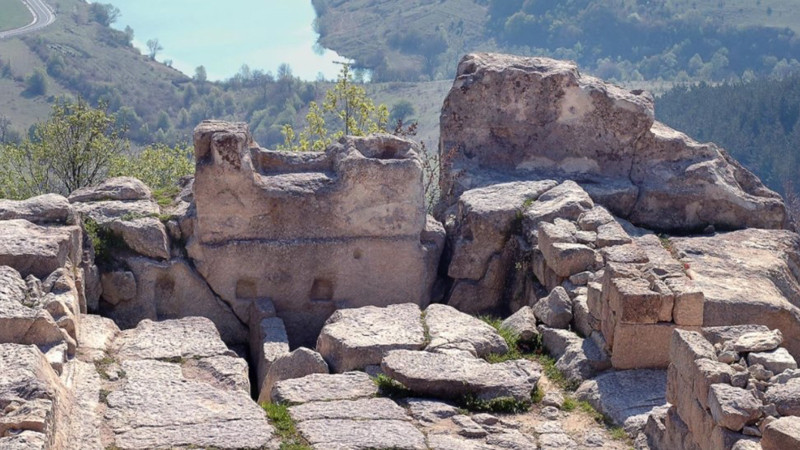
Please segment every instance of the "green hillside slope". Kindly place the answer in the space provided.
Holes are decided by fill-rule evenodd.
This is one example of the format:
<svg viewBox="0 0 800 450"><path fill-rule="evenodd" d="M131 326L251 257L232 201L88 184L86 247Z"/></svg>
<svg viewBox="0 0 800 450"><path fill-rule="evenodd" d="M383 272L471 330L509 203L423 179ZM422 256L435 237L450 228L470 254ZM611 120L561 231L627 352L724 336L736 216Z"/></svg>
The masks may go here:
<svg viewBox="0 0 800 450"><path fill-rule="evenodd" d="M30 13L20 0L0 0L0 11L3 11L0 15L0 31L5 31L23 26L31 22L32 18Z"/></svg>

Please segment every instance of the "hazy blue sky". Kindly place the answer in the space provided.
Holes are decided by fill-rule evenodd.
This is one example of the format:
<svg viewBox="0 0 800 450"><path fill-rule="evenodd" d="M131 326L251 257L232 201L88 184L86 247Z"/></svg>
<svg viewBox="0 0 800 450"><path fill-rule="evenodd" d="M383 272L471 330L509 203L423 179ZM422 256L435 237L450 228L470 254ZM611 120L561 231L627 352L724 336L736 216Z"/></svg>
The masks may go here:
<svg viewBox="0 0 800 450"><path fill-rule="evenodd" d="M279 64L285 62L290 64L295 75L312 81L320 71L328 78L333 78L340 68L330 62L341 58L329 51L323 56L315 54L312 47L317 39L311 24L315 16L310 0L101 0L102 4L110 2L121 10L121 15L114 27L122 30L127 24L134 29L135 36L134 43L146 53L144 42L157 37L164 48L157 60L172 59L174 67L190 75L198 65L205 65L209 79L227 78L237 73L242 64L247 64L252 70L261 69L275 72Z"/></svg>

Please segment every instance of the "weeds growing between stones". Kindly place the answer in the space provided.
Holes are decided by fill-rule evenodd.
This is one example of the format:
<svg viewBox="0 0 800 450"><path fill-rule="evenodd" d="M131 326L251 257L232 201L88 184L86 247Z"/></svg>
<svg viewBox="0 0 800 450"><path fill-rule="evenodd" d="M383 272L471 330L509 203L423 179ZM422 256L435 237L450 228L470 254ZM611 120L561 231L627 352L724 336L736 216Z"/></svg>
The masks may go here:
<svg viewBox="0 0 800 450"><path fill-rule="evenodd" d="M280 450L311 450L311 448L298 432L295 423L290 414L286 405L278 403L265 403L261 405L274 427L281 441Z"/></svg>
<svg viewBox="0 0 800 450"><path fill-rule="evenodd" d="M379 389L379 396L386 397L394 399L412 397L412 392L401 383L383 374L378 374L373 380Z"/></svg>

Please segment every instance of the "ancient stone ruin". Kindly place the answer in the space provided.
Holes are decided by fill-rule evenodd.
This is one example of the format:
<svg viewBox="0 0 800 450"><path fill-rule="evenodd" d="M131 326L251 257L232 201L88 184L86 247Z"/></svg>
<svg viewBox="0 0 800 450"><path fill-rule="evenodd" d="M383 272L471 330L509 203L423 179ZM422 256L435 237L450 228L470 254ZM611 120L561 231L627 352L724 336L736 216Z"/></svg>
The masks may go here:
<svg viewBox="0 0 800 450"><path fill-rule="evenodd" d="M434 217L426 215L420 148L412 141L388 135L344 138L321 153L292 153L259 148L244 125L206 120L195 129L196 174L179 182L181 191L168 206L159 205L148 187L133 178L114 178L64 197L48 195L22 201L0 201L0 448L26 449L277 448L293 445L322 449L590 449L800 449L800 236L787 229L782 199L714 144L701 144L654 121L653 100L646 92L629 92L580 73L572 62L473 53L462 60L441 116L442 197ZM280 405L296 433L268 418L261 404ZM597 421L601 417L620 429L615 434ZM491 325L475 316L484 314L501 318Z"/></svg>
<svg viewBox="0 0 800 450"><path fill-rule="evenodd" d="M219 296L231 305L241 320L248 322L248 309L260 299L270 299L286 325L290 338L298 344L312 345L325 320L338 309L412 302L425 307L428 303L444 238L442 227L426 218L421 180L422 172L416 144L391 136L349 138L321 153L300 154L258 149L242 125L205 122L194 131L197 168L194 181L195 225L187 249L199 272Z"/></svg>

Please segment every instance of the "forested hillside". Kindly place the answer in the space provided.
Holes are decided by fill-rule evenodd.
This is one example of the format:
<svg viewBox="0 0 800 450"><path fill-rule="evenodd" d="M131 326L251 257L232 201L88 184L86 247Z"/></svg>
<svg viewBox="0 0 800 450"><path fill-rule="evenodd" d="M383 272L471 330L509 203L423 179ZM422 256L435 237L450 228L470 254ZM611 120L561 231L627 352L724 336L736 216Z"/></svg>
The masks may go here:
<svg viewBox="0 0 800 450"><path fill-rule="evenodd" d="M39 32L21 37L0 41L0 140L16 140L27 134L30 126L45 119L57 98L82 98L94 105L104 104L127 128L127 136L140 146L156 142L169 144L189 140L193 128L199 121L210 118L229 119L249 122L256 138L264 145L272 145L282 142L281 128L283 124L301 122L307 103L324 93L326 84L303 82L292 76L291 67L285 64L277 74L252 71L244 65L235 76L223 83L208 82L201 67L192 78L171 68L169 62L157 62L153 54L143 55L131 45L136 30L116 31L109 26L115 18L114 10L76 0L52 0L58 20L51 26Z"/></svg>
<svg viewBox="0 0 800 450"><path fill-rule="evenodd" d="M457 58L468 51L493 50L530 55L548 55L577 61L583 68L601 77L624 82L659 79L682 82L752 78L759 75L781 75L798 68L800 12L793 2L786 0L569 0L469 0L409 1L398 7L396 2L381 0L313 0L318 15L317 26L322 44L374 71L374 78L381 81L398 80L416 81L452 77Z"/></svg>
<svg viewBox="0 0 800 450"><path fill-rule="evenodd" d="M749 82L728 83L716 86L701 84L690 88L678 87L658 98L656 104L656 114L658 119L701 141L712 141L724 147L740 162L755 173L772 189L782 193L786 182L800 183L800 74L780 79L764 78Z"/></svg>

